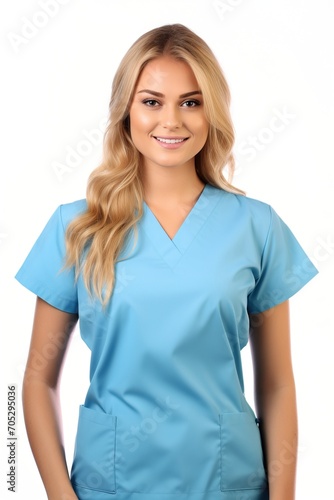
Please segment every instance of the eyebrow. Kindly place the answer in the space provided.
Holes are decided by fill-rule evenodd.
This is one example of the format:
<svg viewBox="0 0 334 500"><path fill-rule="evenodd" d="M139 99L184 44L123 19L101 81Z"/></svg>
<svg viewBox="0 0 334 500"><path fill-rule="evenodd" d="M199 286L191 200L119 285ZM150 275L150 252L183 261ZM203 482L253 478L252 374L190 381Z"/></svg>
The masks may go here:
<svg viewBox="0 0 334 500"><path fill-rule="evenodd" d="M144 90L141 90L137 93L148 93L153 95L157 97L162 97L160 98L166 97L162 93L147 89L142 89ZM188 92L180 95L179 97L182 98L190 97L190 96L202 94L203 93L199 90L195 90L195 91Z"/></svg>

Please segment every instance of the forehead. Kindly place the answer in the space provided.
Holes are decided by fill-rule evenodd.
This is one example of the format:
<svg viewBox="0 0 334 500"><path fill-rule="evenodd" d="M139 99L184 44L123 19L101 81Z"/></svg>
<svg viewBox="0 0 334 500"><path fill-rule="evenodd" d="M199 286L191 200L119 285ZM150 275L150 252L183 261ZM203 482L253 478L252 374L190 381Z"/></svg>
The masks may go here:
<svg viewBox="0 0 334 500"><path fill-rule="evenodd" d="M185 91L198 89L198 83L192 70L186 62L178 60L169 56L163 56L150 61L149 61L140 74L137 84L137 90L141 87L156 90L165 86L169 86L186 88Z"/></svg>

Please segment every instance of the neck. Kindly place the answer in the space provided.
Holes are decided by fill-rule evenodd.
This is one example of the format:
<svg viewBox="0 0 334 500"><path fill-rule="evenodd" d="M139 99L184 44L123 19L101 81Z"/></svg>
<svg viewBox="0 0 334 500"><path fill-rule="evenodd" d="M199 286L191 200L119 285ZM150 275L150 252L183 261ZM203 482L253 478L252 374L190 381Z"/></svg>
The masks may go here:
<svg viewBox="0 0 334 500"><path fill-rule="evenodd" d="M142 173L142 177L144 189L144 197L146 202L149 203L190 202L198 197L204 186L204 182L197 176L194 161L181 167L162 167L147 164L143 166Z"/></svg>

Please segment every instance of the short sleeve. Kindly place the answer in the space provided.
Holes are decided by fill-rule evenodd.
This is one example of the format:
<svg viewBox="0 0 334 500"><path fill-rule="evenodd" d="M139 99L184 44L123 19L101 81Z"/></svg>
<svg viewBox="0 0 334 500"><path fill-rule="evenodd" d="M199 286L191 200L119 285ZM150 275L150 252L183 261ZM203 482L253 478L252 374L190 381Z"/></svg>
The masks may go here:
<svg viewBox="0 0 334 500"><path fill-rule="evenodd" d="M317 270L303 249L290 229L272 208L268 206L270 213L270 220L269 227L265 243L263 249L260 272L256 280L255 286L248 297L248 312L251 314L259 313L271 308L287 300L297 292L317 274Z"/></svg>
<svg viewBox="0 0 334 500"><path fill-rule="evenodd" d="M24 262L15 277L20 283L32 292L53 306L63 311L71 313L77 313L78 309L77 290L73 268L62 270L65 262L65 231L62 218L62 206L59 206L55 211L47 223L45 227L33 246Z"/></svg>

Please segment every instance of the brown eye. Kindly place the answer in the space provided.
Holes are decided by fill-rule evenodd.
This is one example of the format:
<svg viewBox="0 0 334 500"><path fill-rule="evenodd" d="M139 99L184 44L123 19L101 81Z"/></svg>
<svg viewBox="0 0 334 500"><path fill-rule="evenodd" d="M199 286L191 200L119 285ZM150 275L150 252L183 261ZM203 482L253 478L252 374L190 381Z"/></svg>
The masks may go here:
<svg viewBox="0 0 334 500"><path fill-rule="evenodd" d="M185 101L182 105L182 106L191 108L192 107L196 107L200 105L201 103L199 101L195 100L187 100L189 101Z"/></svg>
<svg viewBox="0 0 334 500"><path fill-rule="evenodd" d="M159 103L157 100L153 99L147 99L142 102L149 107L155 107L160 104Z"/></svg>

